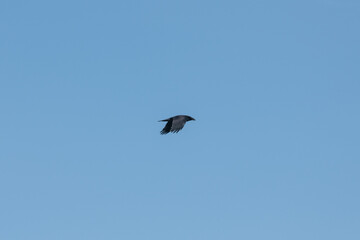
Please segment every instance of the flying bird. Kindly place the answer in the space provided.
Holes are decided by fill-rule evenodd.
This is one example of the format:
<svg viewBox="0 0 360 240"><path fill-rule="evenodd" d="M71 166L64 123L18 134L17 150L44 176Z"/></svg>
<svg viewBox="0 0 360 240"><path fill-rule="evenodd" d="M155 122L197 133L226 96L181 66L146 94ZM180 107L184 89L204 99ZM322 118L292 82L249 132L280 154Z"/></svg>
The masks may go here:
<svg viewBox="0 0 360 240"><path fill-rule="evenodd" d="M187 121L191 121L196 119L186 115L178 115L173 117L166 119L158 121L161 122L167 122L165 126L160 133L163 135L164 134L166 134L170 132L175 133L179 132L184 126Z"/></svg>

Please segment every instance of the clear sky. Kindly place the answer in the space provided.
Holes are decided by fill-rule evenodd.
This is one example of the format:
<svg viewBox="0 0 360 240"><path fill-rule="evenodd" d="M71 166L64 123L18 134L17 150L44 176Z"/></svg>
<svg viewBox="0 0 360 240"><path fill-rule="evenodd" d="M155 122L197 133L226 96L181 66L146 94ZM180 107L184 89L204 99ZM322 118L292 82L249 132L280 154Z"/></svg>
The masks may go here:
<svg viewBox="0 0 360 240"><path fill-rule="evenodd" d="M180 240L193 239L216 240L220 239L277 240L360 239L360 2L356 0L242 1L158 1L87 1L83 0L41 1L3 0L0 6L0 240L99 240ZM156 121L180 114L187 114L198 120L187 124L179 134L159 135L165 124Z"/></svg>

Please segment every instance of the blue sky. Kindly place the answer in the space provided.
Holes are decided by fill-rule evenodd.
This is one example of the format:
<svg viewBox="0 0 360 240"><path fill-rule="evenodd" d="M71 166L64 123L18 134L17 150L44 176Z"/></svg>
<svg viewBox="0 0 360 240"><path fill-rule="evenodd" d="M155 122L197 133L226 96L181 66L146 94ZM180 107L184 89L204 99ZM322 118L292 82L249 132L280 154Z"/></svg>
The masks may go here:
<svg viewBox="0 0 360 240"><path fill-rule="evenodd" d="M3 1L0 5L0 147L0 238L5 240L108 239L138 240L143 239L215 239L308 239L360 239L360 155L359 151L360 139L360 69L360 2L347 0L271 1ZM189 114L198 120L188 123L180 133L163 136L158 134L165 124L156 121L178 114Z"/></svg>

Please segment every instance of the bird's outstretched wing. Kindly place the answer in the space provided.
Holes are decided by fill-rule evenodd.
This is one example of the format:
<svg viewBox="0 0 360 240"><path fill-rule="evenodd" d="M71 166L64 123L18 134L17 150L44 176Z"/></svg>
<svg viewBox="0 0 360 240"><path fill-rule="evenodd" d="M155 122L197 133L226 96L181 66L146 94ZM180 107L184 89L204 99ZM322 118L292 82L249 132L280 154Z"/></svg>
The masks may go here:
<svg viewBox="0 0 360 240"><path fill-rule="evenodd" d="M174 118L172 122L171 130L170 131L174 133L176 133L180 131L184 126L186 122L183 118Z"/></svg>
<svg viewBox="0 0 360 240"><path fill-rule="evenodd" d="M170 132L171 131L173 119L171 118L167 119L167 122L167 123L160 133L163 135L164 134L166 134ZM166 120L160 120L162 121L166 121Z"/></svg>

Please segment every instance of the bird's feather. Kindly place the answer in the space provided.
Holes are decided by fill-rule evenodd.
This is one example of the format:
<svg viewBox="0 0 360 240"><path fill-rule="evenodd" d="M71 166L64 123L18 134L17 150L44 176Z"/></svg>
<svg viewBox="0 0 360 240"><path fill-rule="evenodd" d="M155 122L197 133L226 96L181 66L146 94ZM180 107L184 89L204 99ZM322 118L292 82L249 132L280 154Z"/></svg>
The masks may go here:
<svg viewBox="0 0 360 240"><path fill-rule="evenodd" d="M176 118L174 119L173 119L171 128L171 132L176 133L180 131L184 126L186 122L183 118Z"/></svg>
<svg viewBox="0 0 360 240"><path fill-rule="evenodd" d="M163 135L164 134L166 134L170 132L171 131L172 123L173 122L172 118L168 119L167 122L167 123L160 133ZM162 120L162 121L166 121L167 120Z"/></svg>

